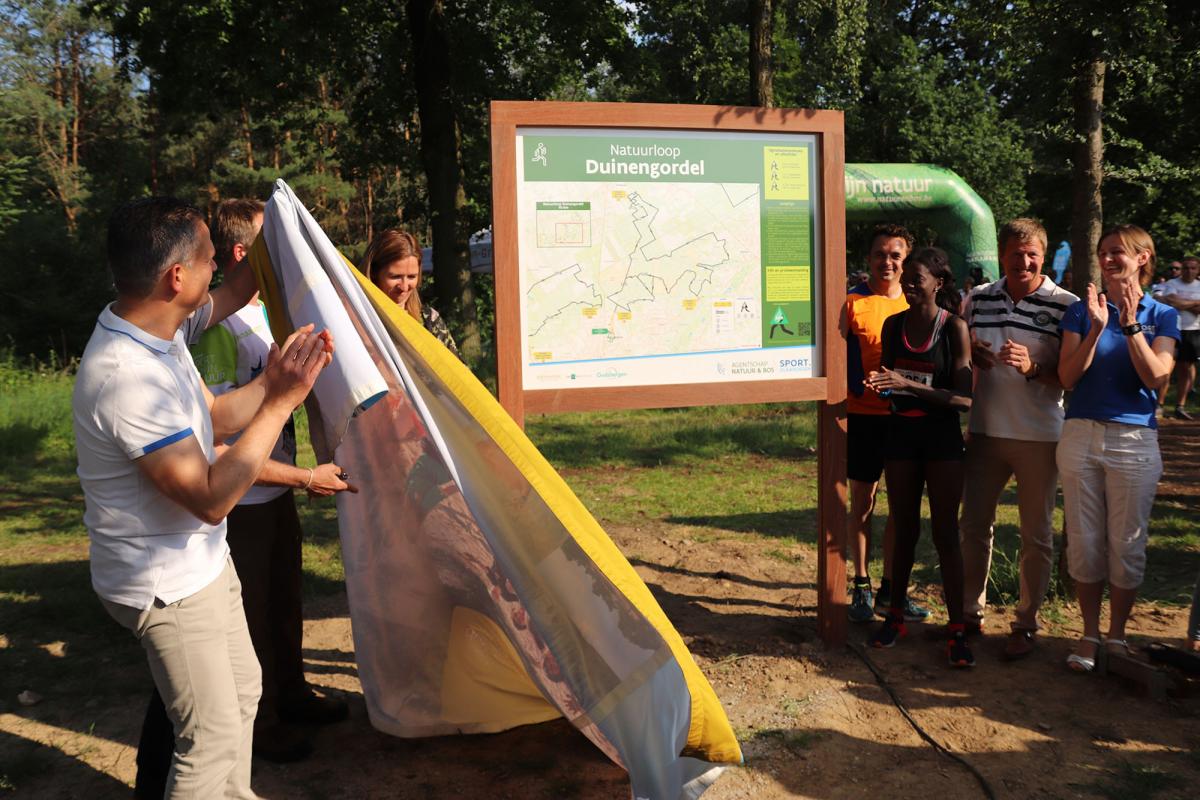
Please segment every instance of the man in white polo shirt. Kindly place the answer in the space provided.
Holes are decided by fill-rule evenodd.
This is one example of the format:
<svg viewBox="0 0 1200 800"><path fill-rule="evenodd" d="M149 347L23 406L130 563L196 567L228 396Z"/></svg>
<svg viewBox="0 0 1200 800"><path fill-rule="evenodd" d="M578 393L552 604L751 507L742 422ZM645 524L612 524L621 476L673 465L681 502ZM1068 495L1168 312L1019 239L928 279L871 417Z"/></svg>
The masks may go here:
<svg viewBox="0 0 1200 800"><path fill-rule="evenodd" d="M118 299L102 312L79 366L73 398L73 417L90 546L92 583L107 611L140 640L175 729L176 747L166 797L255 797L249 785L253 725L260 689L260 671L247 631L238 579L229 559L224 518L257 477L283 427L332 355L332 339L306 325L272 356L260 379L215 400L198 376L186 345L186 320L208 303L214 248L198 210L173 198L144 198L119 207L109 220L107 251ZM213 442L242 429L238 442L216 459Z"/></svg>
<svg viewBox="0 0 1200 800"><path fill-rule="evenodd" d="M1063 422L1063 390L1057 379L1060 317L1078 298L1041 273L1047 242L1046 231L1033 219L1015 219L998 232L1003 277L973 289L964 304L964 316L970 327L975 378L965 462L964 491L960 525L965 577L964 609L969 629L982 627L992 552L993 525L1000 496L1011 476L1016 478L1021 540L1020 565L1020 600L1003 655L1012 660L1031 653L1038 628L1037 613L1049 587L1053 557L1052 515L1056 499L1057 475L1055 452Z"/></svg>
<svg viewBox="0 0 1200 800"><path fill-rule="evenodd" d="M1186 409L1186 402L1195 382L1196 363L1200 358L1200 271L1200 258L1188 255L1180 263L1180 269L1176 276L1155 288L1153 294L1154 298L1175 308L1179 313L1179 326L1182 338L1178 349L1175 418L1189 421L1195 419Z"/></svg>

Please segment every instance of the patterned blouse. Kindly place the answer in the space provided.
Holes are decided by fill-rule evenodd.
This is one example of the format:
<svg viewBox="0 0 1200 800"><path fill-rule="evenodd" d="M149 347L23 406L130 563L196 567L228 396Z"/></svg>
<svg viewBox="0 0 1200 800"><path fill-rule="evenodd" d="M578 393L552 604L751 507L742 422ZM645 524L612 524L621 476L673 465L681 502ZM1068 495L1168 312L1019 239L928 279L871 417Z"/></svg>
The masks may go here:
<svg viewBox="0 0 1200 800"><path fill-rule="evenodd" d="M457 357L462 361L462 357L446 324L439 313L429 305L422 303L421 308L422 321L426 330L436 338Z"/></svg>

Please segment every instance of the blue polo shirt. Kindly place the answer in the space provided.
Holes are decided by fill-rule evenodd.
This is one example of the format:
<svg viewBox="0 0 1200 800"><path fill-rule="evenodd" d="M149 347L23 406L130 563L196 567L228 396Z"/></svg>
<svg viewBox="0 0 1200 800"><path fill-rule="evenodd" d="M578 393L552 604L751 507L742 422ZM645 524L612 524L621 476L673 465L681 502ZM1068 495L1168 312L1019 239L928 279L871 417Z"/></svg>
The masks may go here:
<svg viewBox="0 0 1200 800"><path fill-rule="evenodd" d="M1116 306L1108 301L1109 316L1108 322L1097 343L1095 357L1071 393L1065 419L1079 418L1156 428L1157 395L1143 384L1132 363L1125 337L1121 330ZM1163 336L1179 341L1178 313L1176 309L1144 295L1139 303L1136 317L1148 342ZM1079 301L1069 307L1062 319L1059 329L1086 336L1090 327L1086 301Z"/></svg>

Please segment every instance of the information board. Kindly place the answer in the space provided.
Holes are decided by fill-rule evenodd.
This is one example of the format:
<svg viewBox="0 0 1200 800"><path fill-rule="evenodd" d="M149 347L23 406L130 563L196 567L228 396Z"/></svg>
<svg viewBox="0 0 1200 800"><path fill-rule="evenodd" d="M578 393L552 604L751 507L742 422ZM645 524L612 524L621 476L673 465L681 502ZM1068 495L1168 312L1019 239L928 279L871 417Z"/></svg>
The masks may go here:
<svg viewBox="0 0 1200 800"><path fill-rule="evenodd" d="M844 150L842 114L831 111L675 105L496 101L491 104L497 363L500 401L519 422L527 412L807 400L841 401L846 393L844 380L825 380L844 371L845 350L835 324L845 291Z"/></svg>
<svg viewBox="0 0 1200 800"><path fill-rule="evenodd" d="M813 377L816 361L813 293L819 291L817 201L813 194L819 157L816 136L738 132L517 127L517 206L524 389L548 389L767 380L783 376Z"/></svg>
<svg viewBox="0 0 1200 800"><path fill-rule="evenodd" d="M497 365L500 402L520 425L526 413L816 400L818 405L818 631L828 644L845 641L845 444L846 346L836 327L846 288L843 116L835 111L677 105L496 101L491 106Z"/></svg>

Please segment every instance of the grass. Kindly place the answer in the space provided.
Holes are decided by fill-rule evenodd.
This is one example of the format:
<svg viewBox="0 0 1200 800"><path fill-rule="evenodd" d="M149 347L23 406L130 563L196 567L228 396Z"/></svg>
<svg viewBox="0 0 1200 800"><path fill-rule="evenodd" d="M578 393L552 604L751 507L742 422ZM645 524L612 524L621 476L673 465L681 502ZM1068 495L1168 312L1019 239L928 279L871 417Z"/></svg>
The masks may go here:
<svg viewBox="0 0 1200 800"><path fill-rule="evenodd" d="M1179 787L1186 780L1183 776L1168 772L1156 765L1139 764L1123 759L1115 769L1107 771L1107 777L1087 785L1080 787L1109 800L1150 800L1165 791Z"/></svg>
<svg viewBox="0 0 1200 800"><path fill-rule="evenodd" d="M777 745L793 753L801 752L808 749L826 737L826 733L796 729L789 729L771 728L769 729L741 730L737 732L738 738L744 745L748 745L752 742Z"/></svg>

